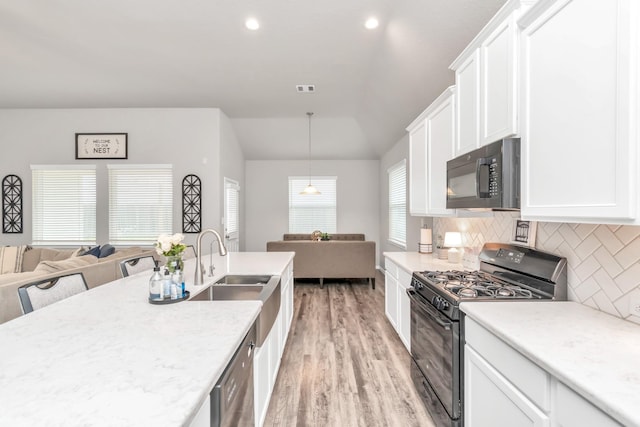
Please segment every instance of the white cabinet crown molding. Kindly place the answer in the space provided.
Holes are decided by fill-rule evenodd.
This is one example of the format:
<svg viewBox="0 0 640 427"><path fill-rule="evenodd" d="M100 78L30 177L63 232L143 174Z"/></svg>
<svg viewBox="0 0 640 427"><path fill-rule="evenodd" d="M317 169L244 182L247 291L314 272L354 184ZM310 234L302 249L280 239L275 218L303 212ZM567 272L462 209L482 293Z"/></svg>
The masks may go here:
<svg viewBox="0 0 640 427"><path fill-rule="evenodd" d="M449 69L454 70L458 69L472 53L482 45L483 41L487 39L512 13L518 10L525 11L539 0L509 0L503 6L482 29L458 56L449 67Z"/></svg>
<svg viewBox="0 0 640 427"><path fill-rule="evenodd" d="M423 112L406 127L406 130L409 132L416 128L424 122L428 116L432 114L436 109L440 108L440 105L449 97L455 95L456 87L455 85L451 85L444 90L442 94L441 94L434 100L431 103Z"/></svg>

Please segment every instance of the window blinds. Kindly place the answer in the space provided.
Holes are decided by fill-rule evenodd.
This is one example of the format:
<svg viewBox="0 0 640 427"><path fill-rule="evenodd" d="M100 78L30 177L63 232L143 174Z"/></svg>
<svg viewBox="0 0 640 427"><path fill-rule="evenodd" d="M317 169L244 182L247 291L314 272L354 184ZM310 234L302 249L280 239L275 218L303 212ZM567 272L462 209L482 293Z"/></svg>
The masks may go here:
<svg viewBox="0 0 640 427"><path fill-rule="evenodd" d="M96 165L32 165L32 239L34 245L90 245L96 243Z"/></svg>
<svg viewBox="0 0 640 427"><path fill-rule="evenodd" d="M389 241L406 249L406 159L388 169L389 191Z"/></svg>
<svg viewBox="0 0 640 427"><path fill-rule="evenodd" d="M109 173L109 240L111 244L147 244L154 243L160 234L172 234L173 192L173 180L172 165L107 165Z"/></svg>
<svg viewBox="0 0 640 427"><path fill-rule="evenodd" d="M237 239L239 231L239 184L235 181L225 178L225 211L226 233L229 239Z"/></svg>
<svg viewBox="0 0 640 427"><path fill-rule="evenodd" d="M311 182L321 194L317 195L301 195L300 193L309 183L309 177L289 177L289 233L311 233L316 230L331 234L337 232L337 221L336 217L337 207L336 197L337 177L312 177Z"/></svg>

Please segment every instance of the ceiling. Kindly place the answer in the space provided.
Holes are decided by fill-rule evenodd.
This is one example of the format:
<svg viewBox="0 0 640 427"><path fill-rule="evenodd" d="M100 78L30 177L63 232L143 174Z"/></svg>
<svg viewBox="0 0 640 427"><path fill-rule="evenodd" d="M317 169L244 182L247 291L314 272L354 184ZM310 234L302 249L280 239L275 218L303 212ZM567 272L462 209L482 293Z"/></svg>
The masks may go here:
<svg viewBox="0 0 640 427"><path fill-rule="evenodd" d="M448 66L506 0L55 0L24 0L0 3L0 108L195 107L219 107L230 117L247 159L306 159L308 152L307 111L312 111L312 157L316 159L377 159L405 135L405 127L455 79ZM366 30L362 23L373 14L381 21L376 30ZM245 18L255 16L262 26L255 32L244 27ZM315 84L315 94L298 94L295 89L298 84Z"/></svg>

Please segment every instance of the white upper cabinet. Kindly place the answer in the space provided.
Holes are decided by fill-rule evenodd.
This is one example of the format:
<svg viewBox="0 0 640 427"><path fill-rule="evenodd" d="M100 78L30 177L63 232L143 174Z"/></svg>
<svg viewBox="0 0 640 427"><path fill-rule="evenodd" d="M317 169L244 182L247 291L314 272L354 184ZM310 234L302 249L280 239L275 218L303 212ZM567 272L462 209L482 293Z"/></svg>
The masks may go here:
<svg viewBox="0 0 640 427"><path fill-rule="evenodd" d="M452 158L455 139L455 87L448 87L407 129L410 134L410 166L409 170L410 198L410 214L416 216L452 216L456 210L446 209L446 162Z"/></svg>
<svg viewBox="0 0 640 427"><path fill-rule="evenodd" d="M511 0L505 4L450 66L455 72L456 87L457 129L455 156L463 154L481 146L519 133L517 109L518 103L518 30L516 21L520 14L533 2L521 0Z"/></svg>
<svg viewBox="0 0 640 427"><path fill-rule="evenodd" d="M417 216L423 216L427 214L427 202L426 198L427 194L427 164L426 151L427 147L426 140L427 135L426 126L426 122L424 118L420 118L418 121L413 123L408 129L410 137L410 153L409 182L409 190L410 194L409 201L409 207L410 215Z"/></svg>
<svg viewBox="0 0 640 427"><path fill-rule="evenodd" d="M446 208L447 185L446 178L446 162L452 158L455 139L456 114L455 107L455 87L449 87L440 97L436 99L430 108L426 119L427 129L427 213L431 216L452 216L456 210Z"/></svg>
<svg viewBox="0 0 640 427"><path fill-rule="evenodd" d="M517 110L517 48L518 32L515 13L511 13L482 43L480 48L481 66L481 73L480 96L481 102L480 145L484 145L518 133Z"/></svg>
<svg viewBox="0 0 640 427"><path fill-rule="evenodd" d="M523 219L551 221L637 224L639 180L638 169L638 10L638 0L542 0L517 22L521 27L521 67L522 211Z"/></svg>
<svg viewBox="0 0 640 427"><path fill-rule="evenodd" d="M480 81L480 56L478 50L474 50L469 57L466 58L455 71L456 90L457 118L458 118L456 130L455 147L455 156L471 151L479 146Z"/></svg>

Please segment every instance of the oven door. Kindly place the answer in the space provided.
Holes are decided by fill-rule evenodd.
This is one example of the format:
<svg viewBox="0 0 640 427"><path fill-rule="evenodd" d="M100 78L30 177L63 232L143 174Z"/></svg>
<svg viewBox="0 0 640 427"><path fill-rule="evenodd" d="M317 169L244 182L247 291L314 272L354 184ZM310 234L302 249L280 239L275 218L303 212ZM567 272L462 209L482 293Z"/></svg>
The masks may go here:
<svg viewBox="0 0 640 427"><path fill-rule="evenodd" d="M447 425L456 425L461 416L460 352L460 327L458 321L453 321L442 314L412 288L408 288L407 293L411 301L411 351L415 366L423 374L426 384L417 376L413 374L414 382L421 394L434 394L450 418ZM426 399L422 396L429 410L435 400L431 395ZM435 419L441 415L432 411Z"/></svg>

